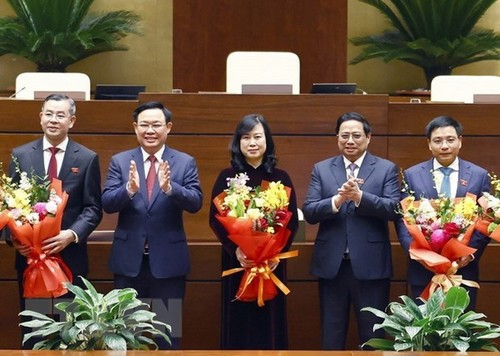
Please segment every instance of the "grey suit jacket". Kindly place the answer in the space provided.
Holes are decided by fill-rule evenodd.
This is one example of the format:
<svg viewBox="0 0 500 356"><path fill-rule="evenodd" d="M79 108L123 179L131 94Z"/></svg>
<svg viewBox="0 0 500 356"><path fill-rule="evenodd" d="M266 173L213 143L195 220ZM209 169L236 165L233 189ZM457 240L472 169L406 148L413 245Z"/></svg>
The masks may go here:
<svg viewBox="0 0 500 356"><path fill-rule="evenodd" d="M320 223L314 247L311 272L321 278L334 278L338 272L347 245L349 249L351 262L354 274L358 279L367 280L390 278L392 272L391 249L388 225L388 221L396 219L396 208L400 195L400 191L398 179L398 169L392 162L367 153L358 173L358 178L364 179L360 187L363 192L362 199L358 207L351 201L342 205L337 213L333 213L331 199L346 180L346 173L342 156L337 156L318 163L314 166L306 200L303 207L305 219L312 224Z"/></svg>
<svg viewBox="0 0 500 356"><path fill-rule="evenodd" d="M197 167L194 158L186 154L166 146L162 158L170 163L171 171L171 195L167 196L156 182L150 202L147 197L146 184L142 153L140 147L112 156L102 196L104 210L108 213L119 213L118 222L115 232L109 263L112 272L125 276L134 277L138 275L143 257L144 247L147 241L149 248L149 261L152 274L157 278L167 278L185 275L190 272L190 266L187 242L183 224L183 211L194 213L201 209L203 197L199 180ZM131 160L136 161L140 182L140 190L131 199L126 190Z"/></svg>

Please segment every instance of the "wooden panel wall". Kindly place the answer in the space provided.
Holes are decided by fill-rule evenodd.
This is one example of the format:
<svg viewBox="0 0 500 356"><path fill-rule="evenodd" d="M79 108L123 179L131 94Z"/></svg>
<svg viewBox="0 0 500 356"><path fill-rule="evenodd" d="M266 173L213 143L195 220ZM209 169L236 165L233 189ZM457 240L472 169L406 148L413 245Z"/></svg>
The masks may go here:
<svg viewBox="0 0 500 356"><path fill-rule="evenodd" d="M161 100L172 110L174 126L168 142L174 147L192 154L198 162L205 199L202 211L194 215L187 215L186 222L190 243L193 271L188 277L188 289L184 314L183 347L187 349L217 349L219 340L220 260L220 248L207 225L210 190L216 174L229 163L228 145L236 124L243 115L253 112L262 113L268 120L275 136L280 166L289 172L296 187L300 206L304 200L311 168L315 162L337 153L336 141L333 135L335 120L342 112L354 110L366 115L374 127L375 136L370 146L371 151L378 155L389 158L404 168L430 157L423 134L424 126L431 118L443 114L449 114L461 120L465 131L463 156L491 170L500 171L497 154L500 150L500 131L496 125L500 112L500 105L388 103L387 96L330 96L326 95L274 96L246 95L144 94L139 100ZM114 102L91 101L77 103L77 121L71 136L99 153L103 178L112 154L137 145L131 122L131 113L139 102L135 101ZM293 291L288 297L290 345L292 349L319 349L319 330L317 284L308 271L315 227L306 226L306 242L294 244L300 251L300 256L289 261L289 286ZM0 100L0 161L8 164L11 148L40 136L38 113L41 101ZM17 348L20 342L18 329L14 326L17 322L17 288L13 267L13 250L0 242L0 287L3 292L0 320L4 321L0 327L0 348ZM491 301L500 298L498 244L490 244L481 261L481 289L479 293L478 310L485 313L492 321L500 322L500 312ZM115 225L114 216L106 216L89 246L91 261L91 278L103 292L111 288L112 277L107 268L111 231ZM395 301L398 295L406 294L406 259L392 231L394 272L391 297ZM349 348L356 348L355 325L354 321L350 329ZM190 327L196 322L197 328Z"/></svg>
<svg viewBox="0 0 500 356"><path fill-rule="evenodd" d="M184 0L174 0L173 10L173 86L187 92L210 91L225 91L226 69L226 58L232 51L291 51L299 56L301 63L301 92L308 93L313 82L345 82L347 77L347 0Z"/></svg>

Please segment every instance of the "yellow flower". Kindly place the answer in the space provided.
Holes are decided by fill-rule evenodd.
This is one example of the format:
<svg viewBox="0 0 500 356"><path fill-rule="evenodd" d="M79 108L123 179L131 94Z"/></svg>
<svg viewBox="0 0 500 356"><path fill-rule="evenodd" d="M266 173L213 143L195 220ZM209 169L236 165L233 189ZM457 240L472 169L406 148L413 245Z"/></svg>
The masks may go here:
<svg viewBox="0 0 500 356"><path fill-rule="evenodd" d="M455 207L454 211L455 215L460 215L464 217L465 219L472 220L476 216L477 208L476 201L473 199L469 197L465 197L465 198L461 200L458 204L455 205Z"/></svg>
<svg viewBox="0 0 500 356"><path fill-rule="evenodd" d="M271 209L282 209L288 206L288 196L284 185L279 181L277 182L270 182L269 186L266 190L261 192L260 196L265 200L265 206Z"/></svg>

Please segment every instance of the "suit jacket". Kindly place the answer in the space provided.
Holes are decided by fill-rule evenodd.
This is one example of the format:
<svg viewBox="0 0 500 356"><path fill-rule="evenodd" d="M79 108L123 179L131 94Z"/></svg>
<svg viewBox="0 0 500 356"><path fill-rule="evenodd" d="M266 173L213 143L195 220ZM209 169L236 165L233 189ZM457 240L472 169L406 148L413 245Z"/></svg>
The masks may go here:
<svg viewBox="0 0 500 356"><path fill-rule="evenodd" d="M479 198L484 191L490 192L490 182L486 170L470 162L459 159L459 176L456 197L463 197L468 193L474 194ZM433 159L420 163L408 169L403 173L405 181L416 198L424 197L430 199L434 199L438 198L438 193L436 189L432 172L433 168ZM461 269L459 273L467 279L478 280L478 265L479 259L490 239L476 231L475 231L470 241L469 245L479 250L475 254L476 259L467 266ZM416 261L410 259L408 269L408 280L410 284L418 285L422 286L427 285L432 277L432 273L427 270ZM409 247L412 239L401 217L396 221L396 228L399 240L404 250L408 253ZM405 198L408 194L403 192L402 198Z"/></svg>
<svg viewBox="0 0 500 356"><path fill-rule="evenodd" d="M400 195L397 167L391 162L367 153L359 170L358 178L365 180L360 186L363 192L361 201L358 207L351 201L342 205L337 213L333 213L331 199L346 180L346 172L342 156L337 156L315 164L303 209L306 222L313 224L320 223L313 252L311 273L321 278L335 278L339 270L346 247L348 245L353 272L356 277L361 280L369 280L390 278L392 272L391 249L388 225L388 220L393 220L397 217L396 208Z"/></svg>
<svg viewBox="0 0 500 356"><path fill-rule="evenodd" d="M96 153L70 139L63 160L58 177L62 182L62 188L69 196L62 220L62 229L71 229L77 233L79 240L77 244L73 243L69 245L61 252L61 256L72 272L75 278L79 275L87 276L88 271L87 238L98 225L102 218L101 195L101 181L99 161ZM34 141L13 149L12 156L17 159L21 171L25 171L29 174L33 172L40 177L46 176L43 154L43 138ZM26 259L17 252L16 259L16 268L21 271L26 265ZM20 180L19 174L15 169L15 163L11 162L9 171L14 180Z"/></svg>
<svg viewBox="0 0 500 356"><path fill-rule="evenodd" d="M168 278L185 275L190 271L188 247L183 224L183 211L194 213L201 209L203 197L198 176L197 166L194 158L186 154L166 146L163 154L162 159L169 162L171 169L171 195L167 196L156 182L152 195L151 201L148 202L142 152L140 147L120 153L112 157L102 196L104 210L108 213L119 213L118 222L114 235L109 265L112 272L125 276L134 277L138 275L143 257L144 247L147 241L149 248L149 260L151 272L155 278ZM136 161L140 182L140 189L131 199L126 189L131 160Z"/></svg>

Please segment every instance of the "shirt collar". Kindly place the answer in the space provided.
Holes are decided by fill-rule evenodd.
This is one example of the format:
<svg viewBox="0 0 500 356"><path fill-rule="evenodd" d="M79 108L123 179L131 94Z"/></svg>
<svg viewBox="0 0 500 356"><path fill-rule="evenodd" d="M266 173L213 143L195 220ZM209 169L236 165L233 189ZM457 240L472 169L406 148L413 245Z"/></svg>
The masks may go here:
<svg viewBox="0 0 500 356"><path fill-rule="evenodd" d="M60 149L60 151L64 152L66 151L69 140L69 139L67 136L61 143L56 146L56 147ZM43 149L44 151L50 149L48 148L53 147L51 143L49 142L45 136L43 138Z"/></svg>
<svg viewBox="0 0 500 356"><path fill-rule="evenodd" d="M454 161L448 166L450 168L454 170L452 171L459 171L459 160L457 156ZM440 169L438 168L444 167L435 159L433 159L433 170L435 171Z"/></svg>
<svg viewBox="0 0 500 356"><path fill-rule="evenodd" d="M165 149L165 145L162 145L162 146L154 155L156 158L158 162L160 162L162 158ZM146 162L151 154L147 153L141 146L141 150L143 157L143 162Z"/></svg>
<svg viewBox="0 0 500 356"><path fill-rule="evenodd" d="M355 163L356 164L358 168L360 168L362 164L367 152L366 151L362 154L363 155L356 160L357 161L352 162L348 160L344 155L343 158L344 164L346 171L351 163Z"/></svg>

